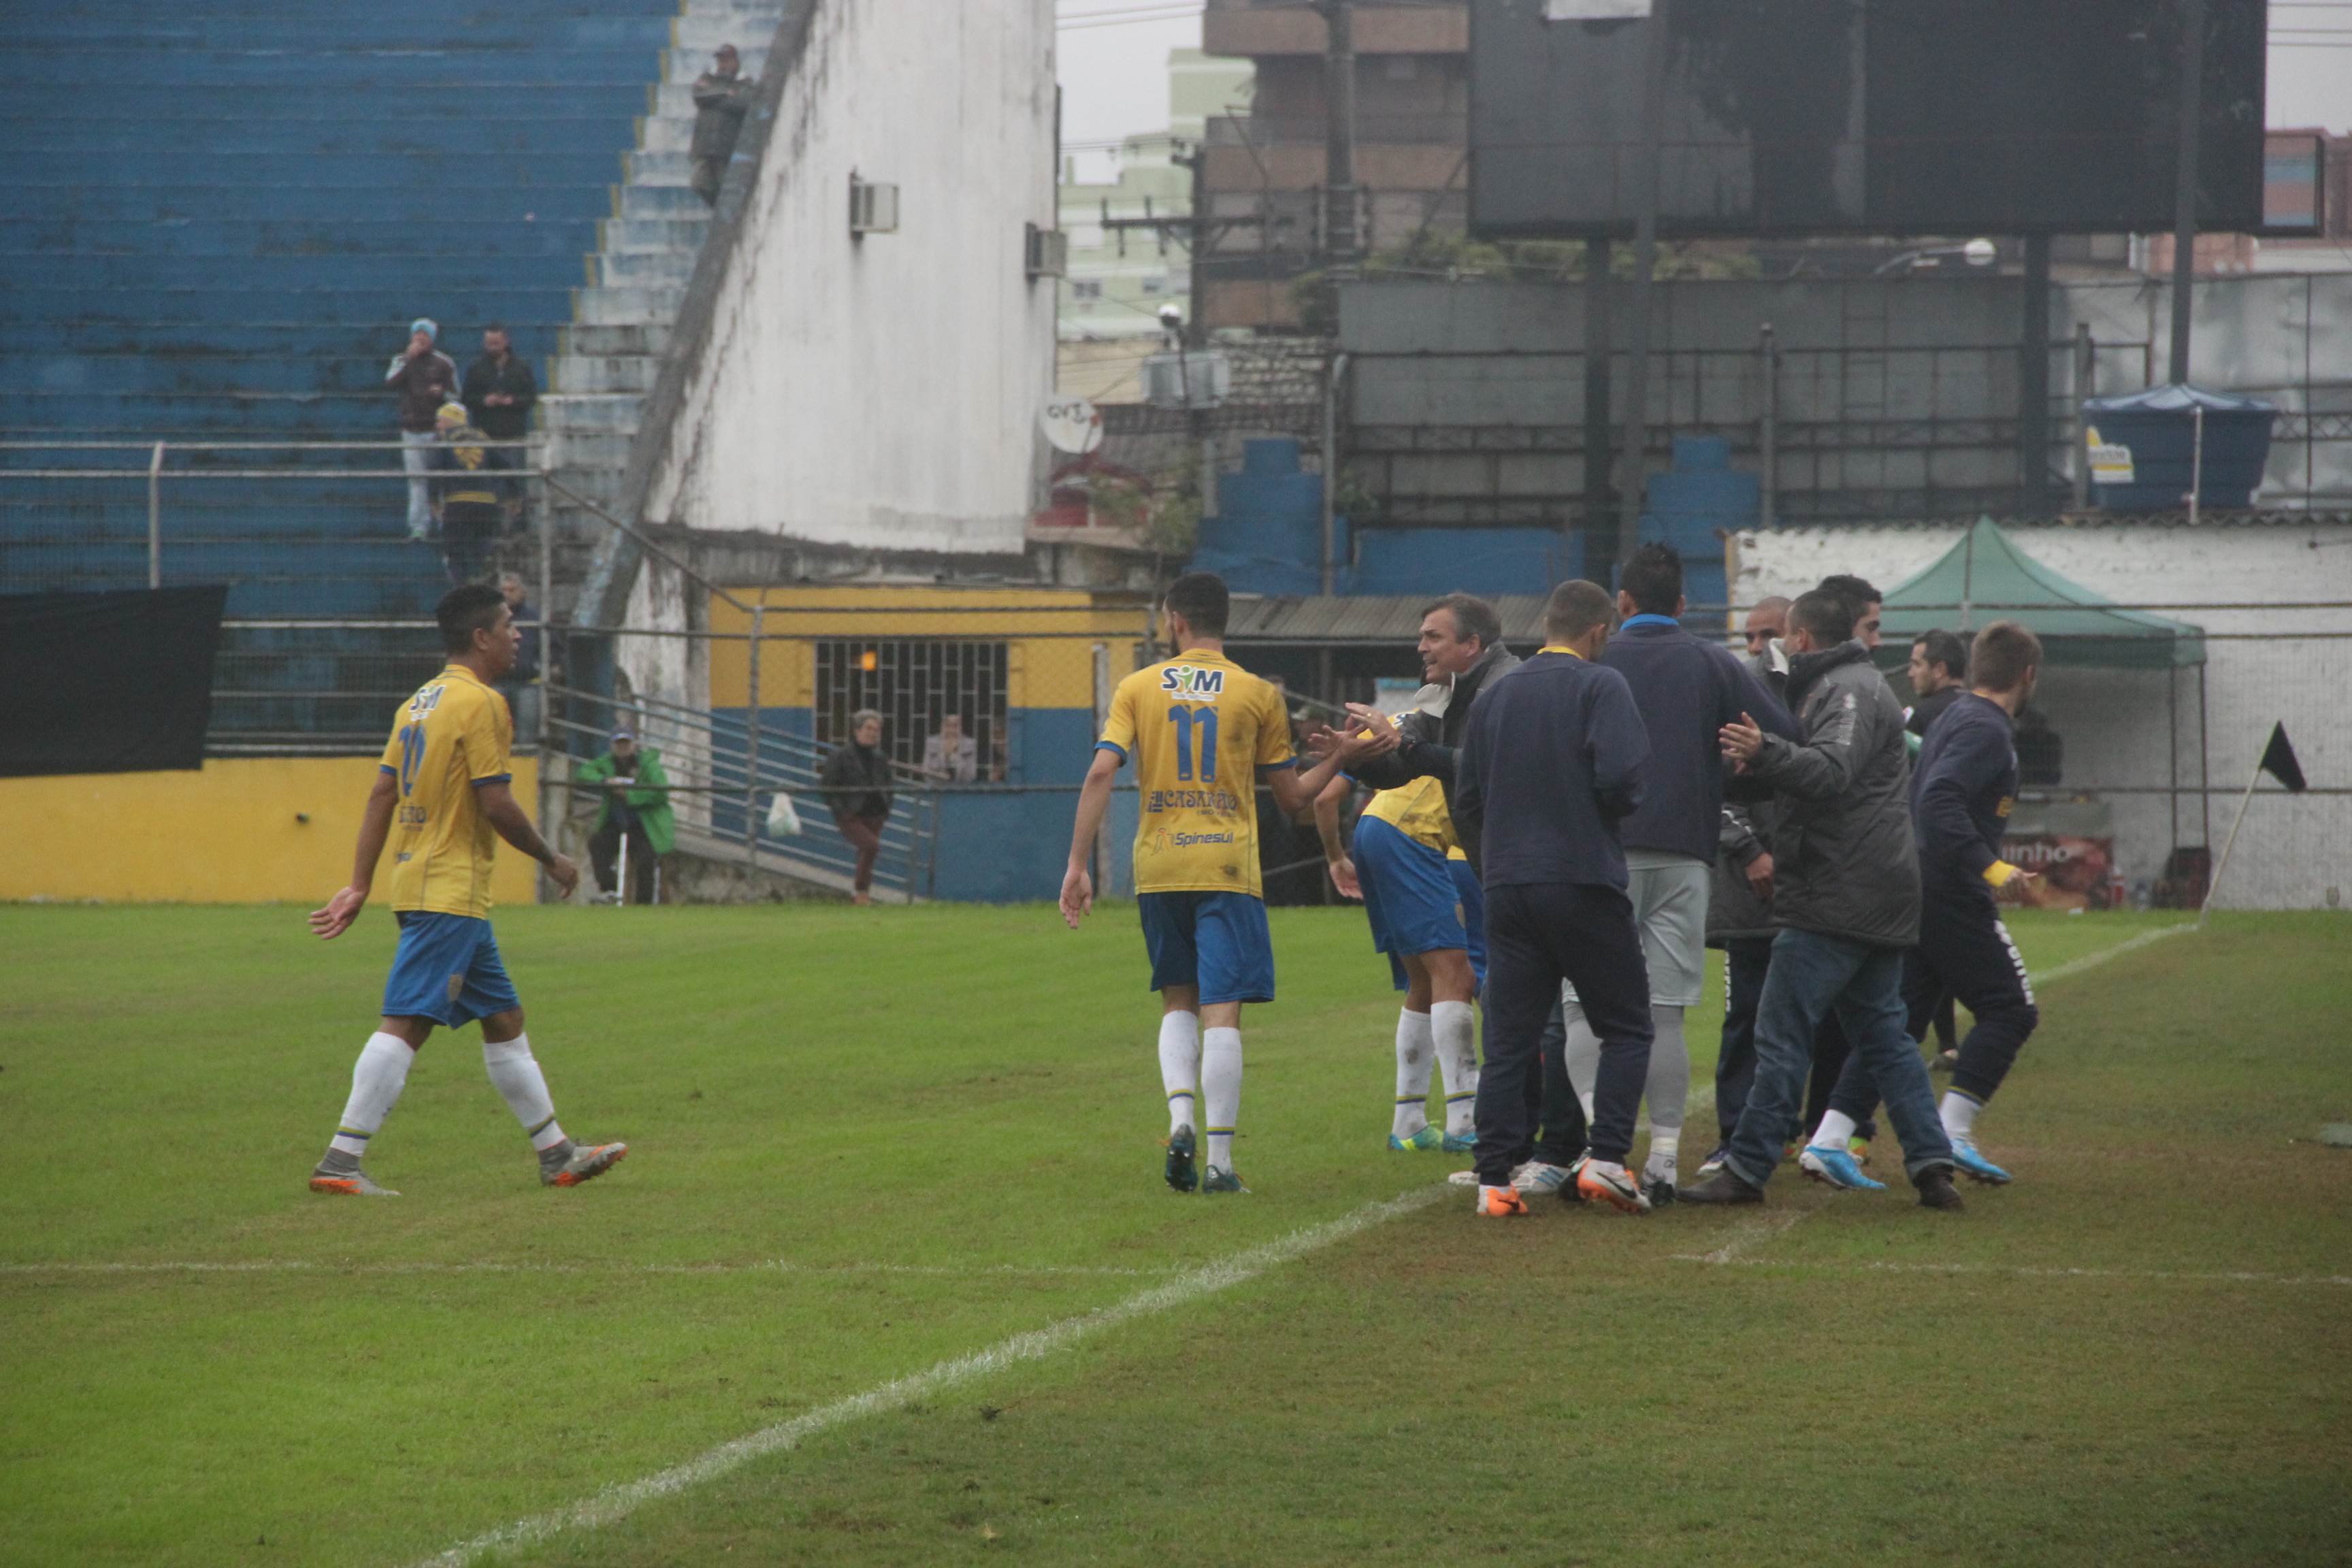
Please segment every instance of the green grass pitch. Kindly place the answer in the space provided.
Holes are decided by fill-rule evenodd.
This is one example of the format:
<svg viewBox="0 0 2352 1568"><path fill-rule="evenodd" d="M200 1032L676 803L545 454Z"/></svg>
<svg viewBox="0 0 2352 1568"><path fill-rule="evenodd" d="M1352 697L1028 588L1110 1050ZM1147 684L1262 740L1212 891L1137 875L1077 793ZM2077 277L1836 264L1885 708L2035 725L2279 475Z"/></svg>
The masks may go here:
<svg viewBox="0 0 2352 1568"><path fill-rule="evenodd" d="M0 1029L0 1564L404 1564L928 1367L1119 1303L1220 1260L1434 1184L1462 1161L1385 1152L1394 1003L1355 911L1276 911L1283 1002L1248 1012L1241 1200L1175 1196L1158 1181L1161 1114L1139 941L1129 905L1068 934L1047 909L514 909L499 926L567 1129L633 1143L632 1159L586 1189L551 1192L480 1068L478 1033L436 1035L368 1163L399 1201L321 1200L303 1191L373 1019L392 930L380 910L324 947L292 909L0 909L10 985ZM2311 1142L2322 1121L2352 1120L2352 920L2230 916L2048 985L2040 1033L1981 1128L1988 1152L2021 1177L1952 1217L1916 1210L1906 1191L1837 1195L1783 1173L1765 1210L1601 1215L1547 1203L1527 1222L1475 1222L1458 1192L1214 1293L825 1432L619 1520L493 1555L530 1564L933 1564L998 1555L1035 1563L2346 1563L2352 1552L2352 1153ZM2035 972L2114 945L2168 916L2018 920ZM1712 1055L1715 1005L1691 1019L1696 1054Z"/></svg>

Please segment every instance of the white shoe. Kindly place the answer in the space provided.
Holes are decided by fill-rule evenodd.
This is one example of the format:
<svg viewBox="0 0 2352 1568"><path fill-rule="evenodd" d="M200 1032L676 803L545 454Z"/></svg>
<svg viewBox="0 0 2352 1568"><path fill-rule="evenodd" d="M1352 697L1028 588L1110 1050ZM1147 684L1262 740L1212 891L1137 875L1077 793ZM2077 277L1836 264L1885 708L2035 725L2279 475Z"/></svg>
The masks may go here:
<svg viewBox="0 0 2352 1568"><path fill-rule="evenodd" d="M1522 1195L1556 1194L1574 1178L1573 1169L1532 1160L1512 1172L1512 1184Z"/></svg>
<svg viewBox="0 0 2352 1568"><path fill-rule="evenodd" d="M1450 1184L1474 1187L1478 1184L1475 1168L1452 1172L1447 1178Z"/></svg>

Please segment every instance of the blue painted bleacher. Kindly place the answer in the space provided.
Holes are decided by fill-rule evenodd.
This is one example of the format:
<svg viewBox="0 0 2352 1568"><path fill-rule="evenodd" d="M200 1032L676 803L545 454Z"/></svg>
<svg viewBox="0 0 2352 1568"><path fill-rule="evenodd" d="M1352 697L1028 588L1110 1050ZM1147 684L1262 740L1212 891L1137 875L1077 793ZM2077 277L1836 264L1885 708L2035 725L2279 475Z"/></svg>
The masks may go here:
<svg viewBox="0 0 2352 1568"><path fill-rule="evenodd" d="M460 367L477 352L482 323L499 318L544 375L606 218L678 12L677 0L422 0L373 12L327 0L67 0L45 6L0 6L0 441L321 441L394 439L392 401L379 383L413 316L434 316ZM233 617L416 616L446 585L436 552L406 540L399 481L222 479L169 484L164 501L165 582L229 581ZM145 453L0 450L0 589L138 586L146 581ZM397 467L397 455L222 454L215 467ZM62 466L137 468L137 480L45 482L5 472ZM264 730L328 727L332 705L270 704ZM315 686L322 669L279 659L278 673Z"/></svg>

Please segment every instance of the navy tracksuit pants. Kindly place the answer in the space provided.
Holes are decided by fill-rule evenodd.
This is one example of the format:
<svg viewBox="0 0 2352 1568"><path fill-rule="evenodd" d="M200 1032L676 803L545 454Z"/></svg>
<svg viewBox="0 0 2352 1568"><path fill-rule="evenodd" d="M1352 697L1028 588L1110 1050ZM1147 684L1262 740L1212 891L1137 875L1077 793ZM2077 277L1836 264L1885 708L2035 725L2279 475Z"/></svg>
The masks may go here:
<svg viewBox="0 0 2352 1568"><path fill-rule="evenodd" d="M1920 942L1906 955L1903 992L1913 1039L1926 1039L1939 999L1948 993L1974 1015L1974 1025L1961 1043L1950 1086L1981 1102L1991 1099L2039 1021L2026 967L2000 919L1999 909L1990 888L1931 884L1923 889ZM1857 1059L1849 1059L1830 1105L1860 1121L1876 1106L1876 1087Z"/></svg>
<svg viewBox="0 0 2352 1568"><path fill-rule="evenodd" d="M1488 1057L1482 1069L1476 1109L1476 1167L1482 1185L1508 1185L1512 1169L1533 1154L1536 1121L1541 1105L1542 1048L1547 1022L1559 1007L1560 981L1572 983L1601 1045L1590 1141L1595 1159L1622 1163L1630 1152L1654 1035L1646 969L1629 896L1621 889L1582 883L1489 887L1486 904Z"/></svg>

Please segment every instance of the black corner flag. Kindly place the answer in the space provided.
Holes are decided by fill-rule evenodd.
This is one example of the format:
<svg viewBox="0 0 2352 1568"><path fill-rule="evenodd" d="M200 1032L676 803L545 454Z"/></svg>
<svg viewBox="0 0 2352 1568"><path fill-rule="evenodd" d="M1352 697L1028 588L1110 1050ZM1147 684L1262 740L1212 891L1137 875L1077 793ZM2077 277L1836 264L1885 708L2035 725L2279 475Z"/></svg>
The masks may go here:
<svg viewBox="0 0 2352 1568"><path fill-rule="evenodd" d="M2302 793L2308 787L2295 753L2284 731L2283 722L2277 722L2274 727L2259 764L2262 771L2269 773L2291 793Z"/></svg>

